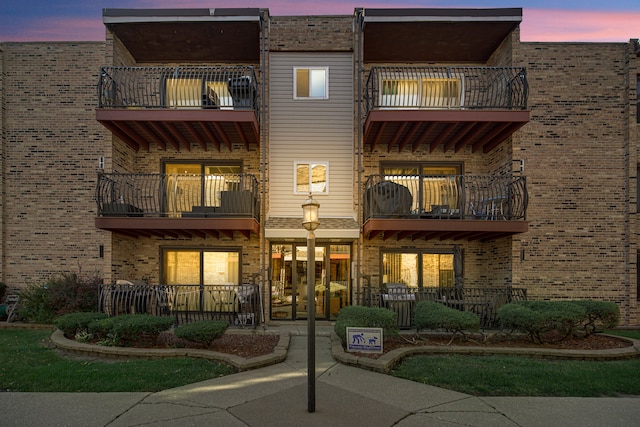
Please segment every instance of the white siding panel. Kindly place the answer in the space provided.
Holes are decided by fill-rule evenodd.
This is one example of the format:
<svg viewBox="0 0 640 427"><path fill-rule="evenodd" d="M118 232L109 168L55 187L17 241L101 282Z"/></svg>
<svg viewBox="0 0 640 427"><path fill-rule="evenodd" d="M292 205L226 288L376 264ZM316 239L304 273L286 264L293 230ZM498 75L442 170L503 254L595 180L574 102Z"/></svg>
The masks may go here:
<svg viewBox="0 0 640 427"><path fill-rule="evenodd" d="M269 146L270 216L301 216L301 205L307 196L294 195L294 162L299 161L329 162L329 195L313 195L320 202L320 217L353 217L353 137L354 133L353 90L353 59L351 54L311 53L272 53L270 57L270 74L269 125L270 137ZM329 67L329 100L293 100L293 67L313 67Z"/></svg>

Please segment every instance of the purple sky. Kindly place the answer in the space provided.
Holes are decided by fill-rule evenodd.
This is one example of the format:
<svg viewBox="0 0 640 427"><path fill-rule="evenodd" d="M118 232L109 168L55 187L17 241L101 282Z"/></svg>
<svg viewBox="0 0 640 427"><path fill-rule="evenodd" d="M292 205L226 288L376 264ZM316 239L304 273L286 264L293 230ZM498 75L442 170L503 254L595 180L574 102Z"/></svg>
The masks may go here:
<svg viewBox="0 0 640 427"><path fill-rule="evenodd" d="M102 8L198 8L253 7L268 8L273 15L351 15L355 7L376 8L444 8L459 7L478 8L523 7L523 21L521 25L521 41L603 41L626 42L633 38L640 38L640 0L618 0L606 2L591 0L566 0L562 1L540 0L515 1L509 0L385 0L351 1L329 0L318 1L304 0L191 0L105 0L101 2L73 0L3 0L0 10L0 42L15 41L95 41L104 40L104 27L102 23Z"/></svg>

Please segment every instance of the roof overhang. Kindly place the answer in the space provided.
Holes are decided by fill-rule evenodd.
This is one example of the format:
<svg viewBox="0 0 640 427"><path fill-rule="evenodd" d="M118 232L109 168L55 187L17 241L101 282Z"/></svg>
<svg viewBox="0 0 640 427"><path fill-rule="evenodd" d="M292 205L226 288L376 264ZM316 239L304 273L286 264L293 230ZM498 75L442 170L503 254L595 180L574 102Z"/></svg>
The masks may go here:
<svg viewBox="0 0 640 427"><path fill-rule="evenodd" d="M446 62L483 63L487 61L508 35L517 28L522 20L522 8L476 9L428 9L363 9L364 43L363 62Z"/></svg>
<svg viewBox="0 0 640 427"><path fill-rule="evenodd" d="M103 9L103 21L106 27L118 38L131 54L137 63L160 62L201 62L260 63L260 51L261 11L257 8L223 9Z"/></svg>

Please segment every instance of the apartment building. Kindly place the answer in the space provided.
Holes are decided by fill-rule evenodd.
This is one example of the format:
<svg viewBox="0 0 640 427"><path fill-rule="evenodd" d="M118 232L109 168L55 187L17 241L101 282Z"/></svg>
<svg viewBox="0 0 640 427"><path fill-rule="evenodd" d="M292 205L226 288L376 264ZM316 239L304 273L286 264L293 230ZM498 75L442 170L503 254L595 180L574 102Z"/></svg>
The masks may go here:
<svg viewBox="0 0 640 427"><path fill-rule="evenodd" d="M97 271L108 284L122 279L135 283L198 286L201 291L209 287L259 283L266 322L307 319L307 232L302 226L302 204L310 197L320 204L314 264L315 318L331 320L346 305L365 303L369 290L399 287L414 289L524 289L529 299L599 298L620 304L623 325L640 325L637 266L638 252L637 208L639 43L522 43L519 38L522 9L356 9L351 16L270 16L268 9L104 9L105 43L0 43L0 84L2 143L2 214L1 281L16 288L61 271Z"/></svg>

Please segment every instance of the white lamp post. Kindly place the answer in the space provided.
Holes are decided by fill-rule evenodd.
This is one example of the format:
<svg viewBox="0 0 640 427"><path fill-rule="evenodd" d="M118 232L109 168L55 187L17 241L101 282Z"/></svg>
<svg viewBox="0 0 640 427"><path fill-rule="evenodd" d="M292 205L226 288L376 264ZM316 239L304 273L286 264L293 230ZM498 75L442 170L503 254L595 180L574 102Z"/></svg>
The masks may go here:
<svg viewBox="0 0 640 427"><path fill-rule="evenodd" d="M302 205L303 211L303 219L302 224L308 232L307 237L307 298L308 344L307 342L308 352L307 362L308 364L308 412L315 412L315 236L314 231L319 225L319 203L313 200L311 195Z"/></svg>

